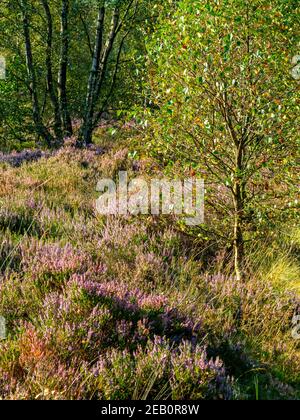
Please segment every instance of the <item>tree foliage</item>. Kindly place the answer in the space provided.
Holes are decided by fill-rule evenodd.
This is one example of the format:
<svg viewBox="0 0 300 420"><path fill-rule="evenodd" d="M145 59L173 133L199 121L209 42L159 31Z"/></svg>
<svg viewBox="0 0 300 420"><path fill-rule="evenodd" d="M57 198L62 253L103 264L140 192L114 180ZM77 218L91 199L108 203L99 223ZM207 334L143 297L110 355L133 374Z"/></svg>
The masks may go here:
<svg viewBox="0 0 300 420"><path fill-rule="evenodd" d="M0 4L2 50L1 54L5 55L8 64L7 79L0 84L4 95L1 99L7 112L3 116L1 138L8 146L7 137L26 141L37 137L51 147L60 145L64 137L72 134L72 121L83 121L82 134L86 129L88 117L87 106L88 89L92 87L88 83L93 71L97 81L96 91L93 95L92 118L88 123L89 128L81 140L86 143L90 142L93 130L102 112L129 106L132 101L132 94L139 86L134 70L133 60L138 49L142 49L141 39L137 37L144 15L143 0L104 1L64 0L58 1L38 0L32 1L6 0ZM99 52L98 68L93 69L92 63L97 41L96 33L97 25L97 17L101 8L104 12L101 30L102 36ZM111 25L113 13L118 13L118 21L113 34ZM15 95L21 97L21 100L12 100Z"/></svg>

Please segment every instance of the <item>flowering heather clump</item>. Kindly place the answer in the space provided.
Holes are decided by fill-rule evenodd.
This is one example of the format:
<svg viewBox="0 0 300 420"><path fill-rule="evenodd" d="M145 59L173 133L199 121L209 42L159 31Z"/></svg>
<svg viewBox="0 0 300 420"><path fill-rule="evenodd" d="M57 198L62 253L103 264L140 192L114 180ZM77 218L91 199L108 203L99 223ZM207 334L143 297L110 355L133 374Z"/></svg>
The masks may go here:
<svg viewBox="0 0 300 420"><path fill-rule="evenodd" d="M48 293L45 297L37 319L39 327L35 327L27 322L20 325L22 332L17 341L19 353L15 362L18 366L13 375L11 389L4 388L0 393L2 397L24 392L28 398L53 399L66 398L71 392L72 398L90 398L95 395L100 399L148 398L169 396L183 398L231 398L231 387L222 364L219 360L208 360L205 350L189 342L182 341L184 337L191 337L197 330L196 326L169 306L166 298L159 295L148 295L140 290L130 290L123 284L115 282L103 284L90 281L83 276L75 275L62 290ZM45 384L46 393L36 389L37 381ZM69 382L71 373L75 376L72 384L63 382L62 378ZM192 370L188 376L185 371L187 367ZM83 378L90 378L85 383ZM50 384L47 378L51 375Z"/></svg>
<svg viewBox="0 0 300 420"><path fill-rule="evenodd" d="M7 239L2 240L2 242L0 242L0 274L5 272L7 270L17 270L19 267L21 262L21 258L18 245L13 242L12 238L8 237Z"/></svg>
<svg viewBox="0 0 300 420"><path fill-rule="evenodd" d="M102 172L104 177L108 177L112 178L121 170L126 170L128 162L127 163L128 156L128 152L129 152L127 148L123 149L120 149L116 151L114 150L103 156L102 160L101 161L101 166Z"/></svg>
<svg viewBox="0 0 300 420"><path fill-rule="evenodd" d="M274 291L271 284L264 284L263 282L255 280L247 282L238 281L234 278L221 275L206 276L203 291L206 297L206 307L217 313L219 312L226 311L230 308L233 315L232 322L237 325L237 322L244 327L251 324L252 333L255 334L255 328L258 334L263 332L268 335L278 334L280 330L285 329L289 330L290 326L289 324L294 312L297 307L297 299L295 295L286 293L278 293L275 300ZM267 313L272 320L279 320L273 324L271 329L269 324L264 323L264 319ZM263 308L263 313L260 309Z"/></svg>
<svg viewBox="0 0 300 420"><path fill-rule="evenodd" d="M43 339L50 345L56 344L53 350L58 351L61 357L66 358L78 354L84 355L91 360L98 355L100 351L110 345L111 341L115 335L115 322L109 309L97 305L93 307L88 305L84 306L84 299L74 290L70 290L68 294L64 296L57 293L52 293L45 298L40 318L40 322L43 330Z"/></svg>
<svg viewBox="0 0 300 420"><path fill-rule="evenodd" d="M23 269L34 279L42 279L54 280L60 277L62 281L65 281L72 273L80 271L86 266L87 261L84 255L80 252L74 250L71 245L61 246L57 244L41 244L38 242L34 241L25 246L22 247L22 259Z"/></svg>
<svg viewBox="0 0 300 420"><path fill-rule="evenodd" d="M30 162L35 162L43 158L49 157L51 153L47 153L40 150L22 150L24 151L18 153L16 152L11 153L6 155L0 152L0 163L7 163L12 166L15 167L20 167L22 164Z"/></svg>
<svg viewBox="0 0 300 420"><path fill-rule="evenodd" d="M55 157L56 161L64 162L70 160L74 163L75 162L83 162L92 163L100 156L104 153L104 148L91 147L86 149L80 150L82 149L76 149L70 139L63 148L56 152Z"/></svg>
<svg viewBox="0 0 300 420"><path fill-rule="evenodd" d="M118 282L100 283L94 282L89 280L84 276L74 276L72 280L78 284L84 291L91 295L97 296L99 298L109 298L121 309L128 311L135 312L146 309L157 310L162 310L166 308L167 302L167 298L161 295L148 295L139 289L129 290L126 284Z"/></svg>
<svg viewBox="0 0 300 420"><path fill-rule="evenodd" d="M78 353L84 354L91 360L97 357L98 353L109 346L117 346L131 349L135 349L138 345L145 344L149 338L153 337L158 333L167 337L176 345L184 337L192 338L201 332L199 326L179 313L176 309L169 306L166 297L159 295L149 295L137 289L131 290L124 284L115 282L105 283L98 283L86 279L85 275L80 276L74 275L63 290L51 293L46 296L40 311L39 322L43 330L43 338L50 343L56 343L55 348L60 349L61 354L68 355Z"/></svg>
<svg viewBox="0 0 300 420"><path fill-rule="evenodd" d="M111 278L121 278L129 284L143 287L148 290L158 287L171 286L176 282L184 282L186 277L192 276L193 265L186 255L184 249L182 249L178 236L172 229L164 230L160 227L146 221L146 218L142 224L138 219L130 217L127 218L109 217L105 224L100 230L99 234L95 236L95 241L97 245L97 254L105 257L108 262L108 270Z"/></svg>
<svg viewBox="0 0 300 420"><path fill-rule="evenodd" d="M206 350L198 346L194 348L187 342L183 342L177 350L173 351L171 358L172 374L171 380L172 396L175 399L204 399L208 397L224 399L232 399L232 389L229 381L226 375L226 371L221 360L217 356L216 360L208 359Z"/></svg>
<svg viewBox="0 0 300 420"><path fill-rule="evenodd" d="M147 232L146 227L142 226L138 223L124 223L124 219L112 217L108 220L104 228L101 233L101 238L99 241L98 246L101 250L103 246L106 247L115 249L120 248L126 249L129 245L134 246L135 240L142 236L146 235Z"/></svg>
<svg viewBox="0 0 300 420"><path fill-rule="evenodd" d="M5 207L0 208L0 228L4 230L8 229L11 232L19 234L24 234L28 233L33 234L40 234L40 227L38 222L34 216L34 211L30 207L26 207L24 205L12 209Z"/></svg>
<svg viewBox="0 0 300 420"><path fill-rule="evenodd" d="M130 289L126 284L118 282L100 283L94 282L87 279L83 276L74 276L72 280L77 285L92 298L96 298L100 305L104 303L114 312L119 313L127 319L132 320L137 326L137 331L134 336L143 338L141 334L142 331L148 335L160 333L169 337L175 342L179 341L185 336L191 338L201 333L200 322L196 322L179 313L175 307L170 306L167 298L160 294L148 294L139 289Z"/></svg>
<svg viewBox="0 0 300 420"><path fill-rule="evenodd" d="M136 273L137 278L141 278L145 281L151 281L160 277L163 278L166 270L163 258L157 255L152 252L144 254L138 254L135 261L136 267L137 272Z"/></svg>
<svg viewBox="0 0 300 420"><path fill-rule="evenodd" d="M86 378L88 374L87 364L83 361L79 364L77 359L74 358L70 363L66 364L59 360L56 355L52 352L43 338L39 337L36 331L30 324L24 326L24 330L21 332L18 344L18 357L10 367L8 363L1 372L6 380L6 386L0 389L0 394L1 398L12 399L51 399L55 400L68 399L82 399L88 396L88 388L86 385ZM12 369L13 375L8 375L8 369ZM3 351L8 346L3 345Z"/></svg>
<svg viewBox="0 0 300 420"><path fill-rule="evenodd" d="M1 388L0 395L1 399L10 399L13 390L15 390L17 385L15 384L17 383L16 379L11 377L10 373L6 372L1 369L0 370L0 390Z"/></svg>
<svg viewBox="0 0 300 420"><path fill-rule="evenodd" d="M207 358L206 350L198 346L194 348L189 342L184 342L177 348L172 348L165 338L157 336L152 340L148 342L145 348L139 347L132 355L127 351L120 352L114 351L108 355L101 357L93 369L95 375L98 379L100 398L109 399L128 399L137 398L141 399L150 398L150 399L172 397L172 399L231 399L233 394L231 382L227 377L222 362L218 359L214 361Z"/></svg>

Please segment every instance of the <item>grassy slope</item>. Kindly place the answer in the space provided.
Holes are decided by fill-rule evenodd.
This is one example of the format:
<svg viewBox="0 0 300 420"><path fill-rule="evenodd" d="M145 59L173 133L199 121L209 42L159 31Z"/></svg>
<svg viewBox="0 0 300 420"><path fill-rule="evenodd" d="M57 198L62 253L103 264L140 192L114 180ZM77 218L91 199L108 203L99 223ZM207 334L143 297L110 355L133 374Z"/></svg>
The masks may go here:
<svg viewBox="0 0 300 420"><path fill-rule="evenodd" d="M76 151L71 147L66 147L55 156L16 169L6 165L1 165L0 206L0 314L7 319L8 338L0 343L0 398L34 398L38 399L93 398L249 398L299 398L300 380L300 361L299 342L291 339L291 320L298 304L295 295L291 290L299 275L299 264L288 254L277 255L270 267L263 267L243 285L221 273L204 273L199 260L195 259L191 241L177 231L171 220L148 217L119 219L98 217L94 212L95 184L103 176L114 176L119 169L138 170L125 147L111 148L101 157L96 151ZM139 170L147 172L151 166L146 160L139 165ZM299 239L294 236L293 253L299 252Z"/></svg>

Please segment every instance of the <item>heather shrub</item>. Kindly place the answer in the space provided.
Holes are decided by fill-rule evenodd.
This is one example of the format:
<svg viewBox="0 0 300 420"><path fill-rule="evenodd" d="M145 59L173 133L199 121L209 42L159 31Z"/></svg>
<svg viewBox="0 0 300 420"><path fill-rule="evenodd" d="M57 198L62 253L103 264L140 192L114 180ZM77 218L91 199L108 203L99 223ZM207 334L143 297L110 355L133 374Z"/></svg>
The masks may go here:
<svg viewBox="0 0 300 420"><path fill-rule="evenodd" d="M27 320L37 316L41 305L42 294L34 285L31 281L24 280L18 273L12 273L1 278L0 287L0 312L2 316L4 316L7 321L8 333L13 335L17 334L19 326L21 325L24 320Z"/></svg>
<svg viewBox="0 0 300 420"><path fill-rule="evenodd" d="M47 347L47 343L40 337L32 326L27 324L20 333L20 337L17 343L10 343L11 359L6 356L6 362L2 363L3 367L2 371L3 377L11 379L6 382L6 386L1 392L1 397L8 399L40 399L44 400L79 399L89 398L86 380L89 374L86 364L83 361L73 360L68 364L62 363L52 351ZM9 376L8 372L12 372Z"/></svg>
<svg viewBox="0 0 300 420"><path fill-rule="evenodd" d="M172 348L168 342L161 337L156 336L153 341L149 341L145 349L139 347L133 355L126 351L120 352L115 351L107 357L99 360L95 369L95 374L98 378L99 394L105 399L153 399L157 398L188 399L230 399L232 395L232 388L220 361L207 360L205 349L198 347L194 347L189 343L185 342L177 348Z"/></svg>
<svg viewBox="0 0 300 420"><path fill-rule="evenodd" d="M43 286L47 286L60 287L71 275L73 273L82 271L87 265L89 261L82 253L73 249L71 245L62 245L49 243L45 244L34 241L27 244L23 244L22 249L22 263L24 272L32 279Z"/></svg>
<svg viewBox="0 0 300 420"><path fill-rule="evenodd" d="M216 399L228 399L232 398L232 389L230 385L230 381L226 376L226 372L222 362L218 358L215 360L208 360L206 350L198 346L194 348L187 342L183 342L180 346L178 350L173 353L171 357L172 375L171 380L172 398L176 400L187 399L191 399L195 400L211 398Z"/></svg>
<svg viewBox="0 0 300 420"><path fill-rule="evenodd" d="M31 209L24 206L19 206L21 207L9 208L2 207L0 210L0 230L8 230L13 233L24 235L24 234L39 235L40 233L40 227L35 217L35 212Z"/></svg>
<svg viewBox="0 0 300 420"><path fill-rule="evenodd" d="M158 225L154 218L143 218L143 223L131 217L125 219L114 217L110 217L101 229L100 238L97 239L96 255L100 255L106 262L108 269L107 275L111 278L120 278L133 285L137 285L148 290L159 288L163 290L173 287L177 284L181 283L186 285L190 280L194 273L197 265L189 259L183 250L186 242L175 231L163 225Z"/></svg>
<svg viewBox="0 0 300 420"><path fill-rule="evenodd" d="M0 276L8 271L16 271L19 269L21 262L21 257L20 248L18 243L9 231L5 231L5 236L0 243Z"/></svg>
<svg viewBox="0 0 300 420"><path fill-rule="evenodd" d="M14 167L18 167L25 163L37 161L41 159L50 155L50 153L46 153L40 150L24 150L21 152L14 152L8 155L4 155L4 154L0 152L0 163L7 163L12 166Z"/></svg>
<svg viewBox="0 0 300 420"><path fill-rule="evenodd" d="M113 150L102 158L101 166L102 172L104 177L113 178L117 175L119 171L126 170L128 167L128 152L129 152L127 148L123 148L125 149Z"/></svg>
<svg viewBox="0 0 300 420"><path fill-rule="evenodd" d="M14 168L7 162L0 169L3 181L0 187L0 313L7 321L7 339L0 342L1 398L6 399L182 399L250 399L257 398L276 399L299 399L300 369L299 342L291 337L292 317L299 312L299 297L297 293L298 248L297 234L286 235L282 244L270 239L259 250L253 249L248 279L242 282L235 279L227 268L228 250L215 252L218 247L196 230L181 229L181 221L172 217L103 217L96 214L94 206L96 182L105 174L115 176L118 170L126 169L133 172L158 170L132 158L128 148L122 145L122 150L107 145L105 152L98 146L85 150L74 149L72 142L51 156ZM115 162L110 167L109 158Z"/></svg>
<svg viewBox="0 0 300 420"><path fill-rule="evenodd" d="M17 366L15 381L18 389L25 389L27 397L60 399L69 393L60 377L68 381L74 370L66 367L75 360L86 368L85 376L91 378L84 389L77 394L81 378L80 374L75 385L76 391L72 391L72 398L89 398L93 395L106 399L143 397L150 398L162 392L164 397L171 395L180 398L199 398L193 392L179 395L179 389L183 390L183 384L189 389L193 384L198 387L199 381L198 373L202 375L201 398L229 398L231 394L223 394L220 386L227 382L225 371L221 369L222 364L218 361L208 361L205 350L191 344L200 332L199 327L168 305L167 299L162 296L149 295L137 290L130 290L124 284L91 282L82 276L74 276L62 293L57 291L47 295L35 318L36 327L31 323L19 323L20 334L15 343L16 352L14 359ZM194 364L194 376L188 377L182 374L181 363ZM192 341L181 344L184 337ZM38 393L37 383L44 389Z"/></svg>
<svg viewBox="0 0 300 420"><path fill-rule="evenodd" d="M250 372L257 371L261 376L262 387L261 391L268 399L274 390L271 384L276 376L283 382L289 378L294 387L294 394L299 387L299 343L291 337L291 328L293 315L299 311L299 299L296 295L275 288L258 275L245 283L220 275L202 277L191 289L188 294L184 293L185 299L182 305L188 313L201 316L203 330L209 335L209 342L213 343L212 354L221 356L230 373L236 377L242 375L241 380L247 397L247 392L252 393L245 385L251 376ZM293 395L288 393L287 397ZM264 375L266 369L268 373Z"/></svg>

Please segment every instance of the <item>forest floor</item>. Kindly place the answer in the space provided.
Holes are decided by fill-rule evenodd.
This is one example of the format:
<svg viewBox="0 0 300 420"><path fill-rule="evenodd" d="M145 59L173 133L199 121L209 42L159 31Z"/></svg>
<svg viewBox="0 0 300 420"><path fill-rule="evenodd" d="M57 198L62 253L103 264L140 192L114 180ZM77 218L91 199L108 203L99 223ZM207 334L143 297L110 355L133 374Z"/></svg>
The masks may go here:
<svg viewBox="0 0 300 420"><path fill-rule="evenodd" d="M278 254L273 265L264 271L255 273L243 283L221 270L216 262L215 267L204 269L191 238L179 230L172 219L147 216L130 217L100 216L95 212L96 184L102 177L114 178L120 169L136 174L151 174L152 164L149 159L135 160L124 142L118 146L109 144L85 150L76 150L70 143L53 155L13 156L0 158L0 314L6 321L6 339L0 340L0 398L5 399L272 399L300 399L300 341L292 337L292 319L299 306L299 294L295 286L299 280L300 268L298 259L300 243L299 231L294 233L293 240L285 245L289 252Z"/></svg>

